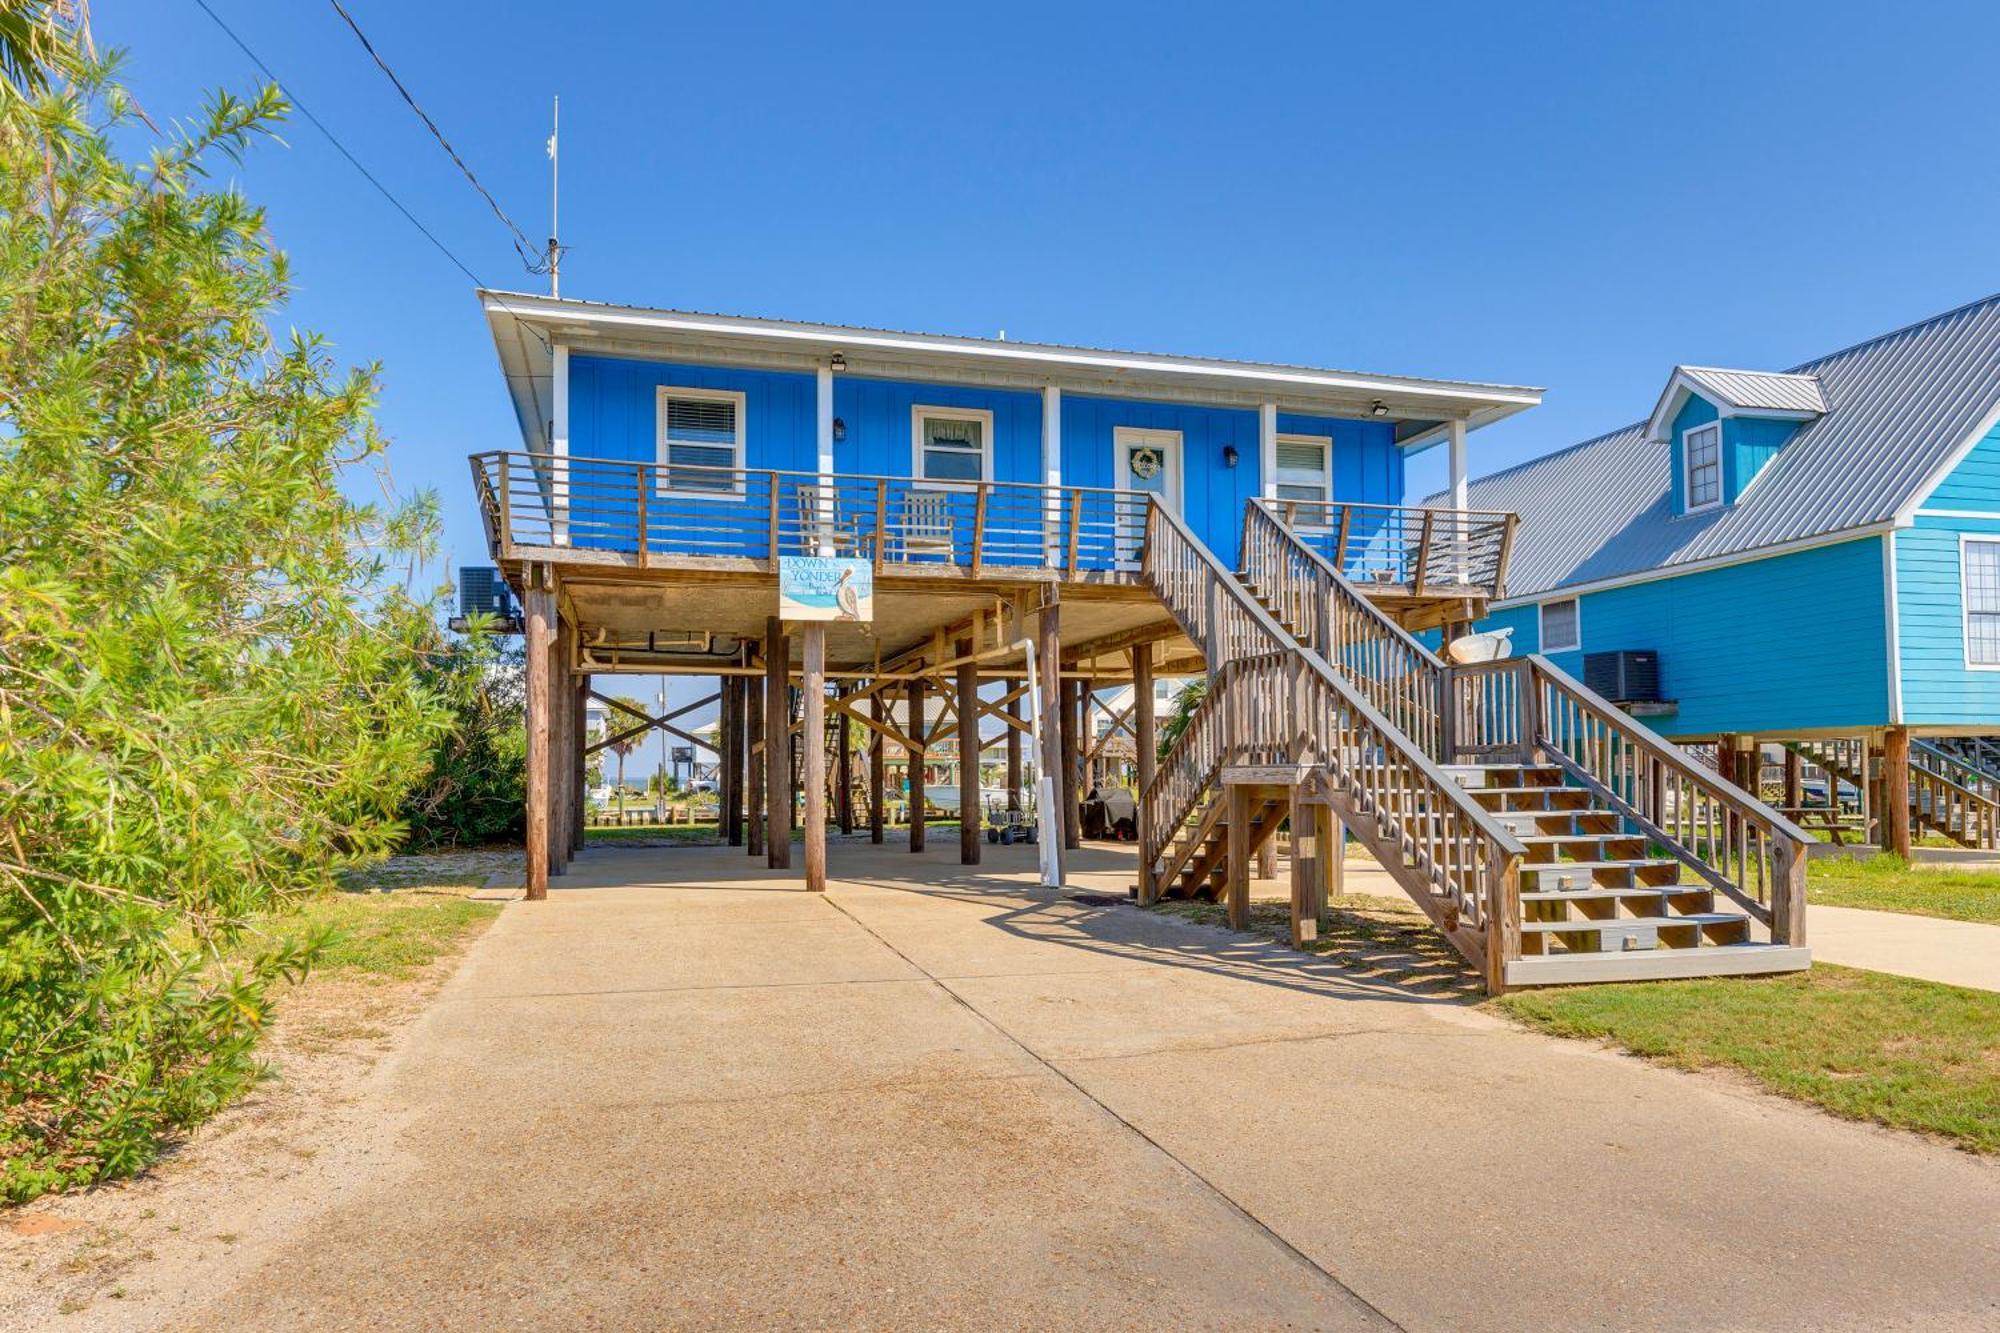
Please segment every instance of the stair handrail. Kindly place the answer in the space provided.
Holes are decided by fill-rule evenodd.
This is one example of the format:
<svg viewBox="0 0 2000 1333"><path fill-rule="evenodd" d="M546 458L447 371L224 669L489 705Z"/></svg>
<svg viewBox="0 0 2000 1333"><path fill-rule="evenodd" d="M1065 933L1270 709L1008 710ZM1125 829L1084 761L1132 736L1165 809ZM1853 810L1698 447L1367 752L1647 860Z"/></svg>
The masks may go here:
<svg viewBox="0 0 2000 1333"><path fill-rule="evenodd" d="M1447 717L1443 708L1449 667L1440 657L1389 616L1277 515L1277 502L1259 497L1246 504L1242 541L1244 574L1286 622L1300 627L1300 638L1359 689L1401 730L1439 762L1451 762Z"/></svg>
<svg viewBox="0 0 2000 1333"><path fill-rule="evenodd" d="M1536 653L1514 659L1453 669L1452 680L1460 717L1512 731L1479 738L1487 747L1514 745L1525 763L1544 756L1770 929L1775 944L1804 945L1806 848L1816 840L1779 811L1695 759ZM1479 708L1465 706L1476 693Z"/></svg>
<svg viewBox="0 0 2000 1333"><path fill-rule="evenodd" d="M1506 963L1520 954L1519 868L1527 847L1341 675L1287 632L1171 511L1154 498L1148 506L1143 574L1215 669L1237 664L1235 672L1257 683L1217 706L1230 763L1304 764L1327 769L1354 813L1374 819L1380 837L1427 878L1434 902L1420 901L1457 947L1483 969L1489 990L1504 989ZM1164 839L1194 811L1164 809L1162 771L1145 790L1147 822Z"/></svg>
<svg viewBox="0 0 2000 1333"><path fill-rule="evenodd" d="M1932 742L1919 738L1911 738L1910 745L1912 759L1958 785L1989 801L1995 801L2000 789L2000 776Z"/></svg>
<svg viewBox="0 0 2000 1333"><path fill-rule="evenodd" d="M1910 787L1913 804L1931 826L1963 845L1992 850L2000 846L2000 802L1992 795L1994 778L1968 762L1926 741L1911 739ZM1940 799L1960 806L1961 818L1956 827L1938 814ZM1927 811L1917 799L1927 793L1931 803Z"/></svg>

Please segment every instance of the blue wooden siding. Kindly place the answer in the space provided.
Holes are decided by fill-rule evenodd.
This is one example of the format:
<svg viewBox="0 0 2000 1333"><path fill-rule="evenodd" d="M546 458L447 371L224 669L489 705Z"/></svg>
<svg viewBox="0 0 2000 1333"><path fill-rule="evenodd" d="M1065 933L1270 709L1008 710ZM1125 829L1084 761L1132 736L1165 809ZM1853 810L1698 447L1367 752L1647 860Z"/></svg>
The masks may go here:
<svg viewBox="0 0 2000 1333"><path fill-rule="evenodd" d="M1699 737L1731 732L1776 734L1813 728L1883 726L1888 720L1887 647L1880 538L1871 537L1730 566L1584 594L1580 600L1582 649L1548 655L1557 666L1581 679L1585 652L1651 648L1660 654L1663 693L1679 704L1675 713L1646 720L1655 730L1672 737ZM1515 653L1540 652L1536 606L1506 608L1481 622L1480 629L1512 625Z"/></svg>
<svg viewBox="0 0 2000 1333"><path fill-rule="evenodd" d="M1042 401L1040 393L934 385L843 376L835 377L834 415L845 424L846 438L835 442L835 471L840 473L909 478L914 474L913 409L918 406L980 410L993 413L993 481L1040 484Z"/></svg>
<svg viewBox="0 0 2000 1333"><path fill-rule="evenodd" d="M745 393L746 468L810 473L816 469L816 383L811 374L711 367L574 354L570 360L570 449L572 457L653 462L657 451L657 391L663 385ZM1195 535L1229 562L1238 556L1244 504L1261 490L1258 414L1245 410L1064 393L1062 471L1066 485L1109 488L1119 482L1114 431L1121 426L1174 430L1182 434L1182 508ZM834 411L845 431L834 447L837 473L908 478L913 472L912 408L921 405L992 412L994 481L1040 483L1043 397L1039 392L931 384L842 376L835 378ZM1331 437L1333 494L1340 499L1389 504L1401 502L1405 463L1389 423L1280 413L1279 432ZM1229 445L1238 451L1237 467L1227 467L1222 454ZM596 540L579 531L579 544Z"/></svg>
<svg viewBox="0 0 2000 1333"><path fill-rule="evenodd" d="M1800 423L1787 420L1750 417L1734 417L1725 421L1723 426L1724 494L1727 503L1734 503L1767 464L1795 434Z"/></svg>
<svg viewBox="0 0 2000 1333"><path fill-rule="evenodd" d="M572 355L570 359L570 452L572 457L652 462L657 460L657 390L662 385L744 392L747 468L815 472L816 383L808 374L695 366L608 357Z"/></svg>
<svg viewBox="0 0 2000 1333"><path fill-rule="evenodd" d="M1922 509L1974 510L2000 512L2000 426L1983 438L1922 503Z"/></svg>
<svg viewBox="0 0 2000 1333"><path fill-rule="evenodd" d="M1979 443L1922 502L1922 510L1982 511L1994 514L1993 518L1931 516L1920 512L1912 527L1895 533L1899 644L1904 718L1911 725L2000 727L2000 670L1972 670L1966 663L1960 537L1970 534L2000 538L2000 428Z"/></svg>

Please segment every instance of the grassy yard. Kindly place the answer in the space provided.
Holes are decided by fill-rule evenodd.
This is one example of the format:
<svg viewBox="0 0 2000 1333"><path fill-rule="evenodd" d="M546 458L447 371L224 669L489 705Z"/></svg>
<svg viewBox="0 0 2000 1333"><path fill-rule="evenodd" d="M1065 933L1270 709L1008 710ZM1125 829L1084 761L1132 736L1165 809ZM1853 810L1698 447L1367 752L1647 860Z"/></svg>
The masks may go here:
<svg viewBox="0 0 2000 1333"><path fill-rule="evenodd" d="M1963 870L1907 864L1892 856L1882 855L1866 860L1815 858L1808 865L1808 903L1928 915L1963 921L2000 924L2000 871Z"/></svg>
<svg viewBox="0 0 2000 1333"><path fill-rule="evenodd" d="M274 916L269 927L286 931L332 927L336 937L313 972L315 976L407 980L442 956L457 949L499 914L500 903L473 901L466 895L482 886L496 870L514 868L521 854L507 850L396 857L345 878L340 890L306 902L297 913Z"/></svg>
<svg viewBox="0 0 2000 1333"><path fill-rule="evenodd" d="M2000 1153L2000 995L1819 963L1806 973L1770 978L1735 978L1552 988L1514 993L1492 1002L1493 1007L1537 1029L1564 1036L1607 1040L1633 1053L1682 1068L1727 1067L1745 1072L1771 1091L1812 1103L1836 1115L1939 1135L1979 1153Z"/></svg>
<svg viewBox="0 0 2000 1333"><path fill-rule="evenodd" d="M1682 1068L1730 1068L1748 1075L1771 1092L1801 1100L1839 1116L1932 1134L1979 1153L2000 1154L2000 994L1819 963L1806 973L1769 978L1731 978L1559 987L1517 992L1486 1003L1486 1007L1553 1036L1607 1041L1637 1055ZM1331 923L1311 949L1365 979L1417 993L1477 998L1479 980L1415 907L1369 895L1335 899ZM1288 936L1288 908L1283 902L1253 902L1251 932L1281 940ZM1155 910L1209 925L1227 925L1221 905L1169 900Z"/></svg>
<svg viewBox="0 0 2000 1333"><path fill-rule="evenodd" d="M651 847L688 845L697 846L716 845L720 839L717 823L711 821L703 823L664 825L658 824L602 827L590 826L586 828L586 845ZM959 822L955 819L929 819L925 825L928 837L947 833L956 836ZM885 830L885 837L891 840L907 838L907 825L889 825ZM803 830L794 828L790 836L794 843L803 843ZM857 835L866 836L866 822L857 822ZM829 837L842 836L830 826Z"/></svg>

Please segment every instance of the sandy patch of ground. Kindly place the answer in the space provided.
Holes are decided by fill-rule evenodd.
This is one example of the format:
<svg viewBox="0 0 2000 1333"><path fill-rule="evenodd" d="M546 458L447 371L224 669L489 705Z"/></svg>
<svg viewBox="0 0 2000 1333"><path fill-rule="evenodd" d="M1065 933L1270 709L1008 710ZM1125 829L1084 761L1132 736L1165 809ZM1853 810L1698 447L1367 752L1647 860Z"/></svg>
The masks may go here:
<svg viewBox="0 0 2000 1333"><path fill-rule="evenodd" d="M262 1243L289 1231L304 1217L334 1203L365 1165L392 1151L399 1120L380 1114L381 1100L366 1095L388 1071L402 1037L484 927L482 921L429 963L397 977L337 972L315 975L282 997L264 1052L276 1073L247 1098L224 1110L139 1177L0 1211L0 1329L88 1328L93 1330L160 1327L190 1298L218 1290L250 1263ZM519 855L476 853L395 859L382 868L385 888L475 878Z"/></svg>

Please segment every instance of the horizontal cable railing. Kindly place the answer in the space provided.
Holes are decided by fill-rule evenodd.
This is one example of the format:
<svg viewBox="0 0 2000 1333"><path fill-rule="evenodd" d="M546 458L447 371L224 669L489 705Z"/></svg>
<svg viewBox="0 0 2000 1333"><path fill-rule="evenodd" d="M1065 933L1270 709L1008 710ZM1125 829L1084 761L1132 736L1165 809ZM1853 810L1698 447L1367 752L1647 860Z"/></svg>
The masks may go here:
<svg viewBox="0 0 2000 1333"><path fill-rule="evenodd" d="M1272 501L1255 501L1246 507L1242 561L1245 579L1281 622L1339 672L1397 727L1434 760L1448 762L1443 710L1445 663L1369 600L1275 514Z"/></svg>
<svg viewBox="0 0 2000 1333"><path fill-rule="evenodd" d="M1486 597L1501 597L1517 518L1513 513L1276 498L1256 501L1340 574L1365 589L1371 586L1416 596L1457 594L1468 588Z"/></svg>
<svg viewBox="0 0 2000 1333"><path fill-rule="evenodd" d="M1428 910L1441 921L1455 944L1484 969L1490 988L1501 989L1508 960L1519 956L1519 866L1526 848L1341 675L1302 647L1167 509L1154 503L1148 513L1145 573L1154 588L1218 674L1229 673L1229 686L1199 708L1218 712L1224 764L1324 767L1357 815L1374 821L1377 846L1386 844L1429 885ZM1160 816L1148 842L1164 848L1200 811L1167 801L1169 783L1186 793L1198 790L1186 775L1207 761L1182 764L1171 754L1147 792ZM1157 859L1141 869L1151 875Z"/></svg>
<svg viewBox="0 0 2000 1333"><path fill-rule="evenodd" d="M1620 812L1627 820L1770 928L1773 942L1798 945L1805 941L1805 856L1812 838L1783 815L1651 731L1538 655L1500 662L1452 668L1451 678L1463 746L1492 755L1512 751L1525 763L1545 756Z"/></svg>
<svg viewBox="0 0 2000 1333"><path fill-rule="evenodd" d="M475 486L496 554L521 548L563 548L625 555L643 567L655 560L718 558L764 561L787 555L840 555L869 559L877 568L960 567L975 570L1138 571L1148 497L1142 492L1001 482L952 482L577 458L513 452L473 455Z"/></svg>

